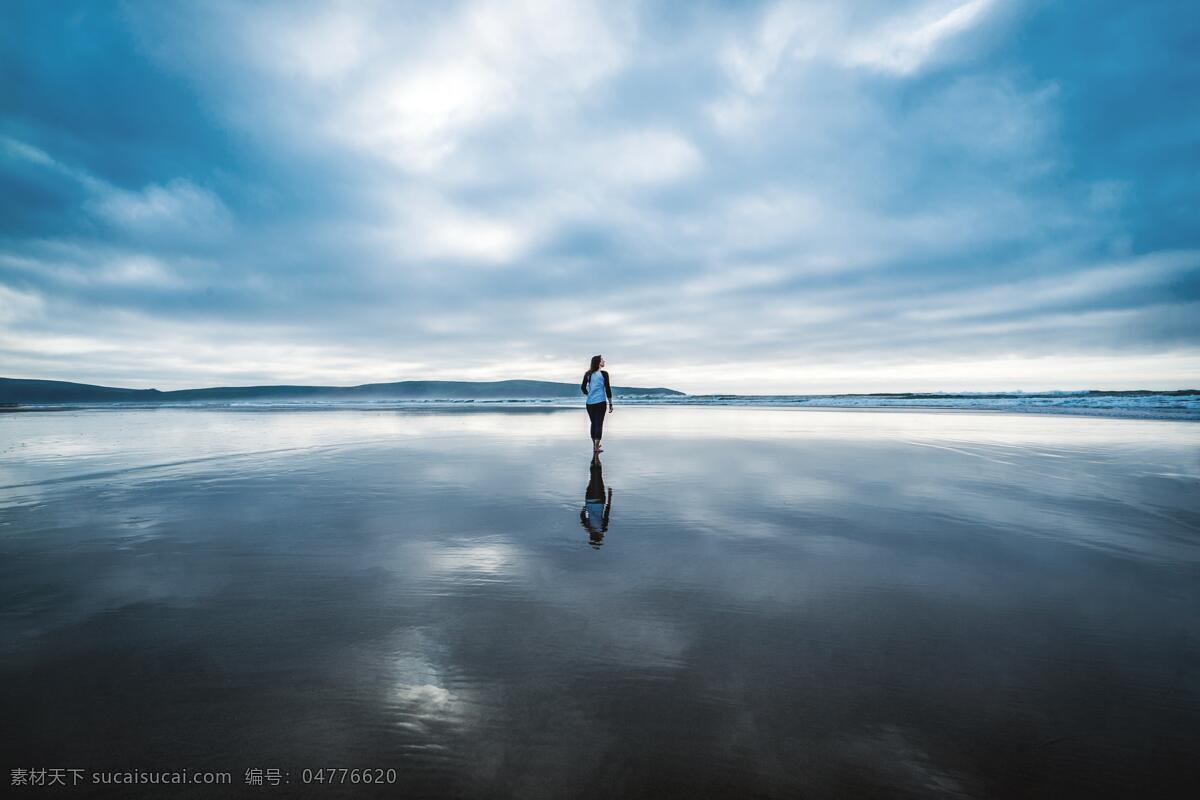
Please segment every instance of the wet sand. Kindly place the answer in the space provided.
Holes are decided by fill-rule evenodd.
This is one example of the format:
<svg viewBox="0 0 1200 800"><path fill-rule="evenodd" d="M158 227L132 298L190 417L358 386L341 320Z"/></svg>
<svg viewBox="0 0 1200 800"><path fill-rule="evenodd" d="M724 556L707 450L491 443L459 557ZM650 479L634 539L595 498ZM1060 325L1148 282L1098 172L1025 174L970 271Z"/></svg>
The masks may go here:
<svg viewBox="0 0 1200 800"><path fill-rule="evenodd" d="M597 496L584 409L498 412L132 410L0 415L0 698L5 768L229 771L233 788L76 786L68 794L161 797L409 795L472 797L1171 797L1200 777L1200 423L969 413L619 407L608 419L599 480L613 493L604 526L589 524L584 504ZM395 769L391 786L305 784L305 769ZM245 786L246 769L278 769L288 789Z"/></svg>

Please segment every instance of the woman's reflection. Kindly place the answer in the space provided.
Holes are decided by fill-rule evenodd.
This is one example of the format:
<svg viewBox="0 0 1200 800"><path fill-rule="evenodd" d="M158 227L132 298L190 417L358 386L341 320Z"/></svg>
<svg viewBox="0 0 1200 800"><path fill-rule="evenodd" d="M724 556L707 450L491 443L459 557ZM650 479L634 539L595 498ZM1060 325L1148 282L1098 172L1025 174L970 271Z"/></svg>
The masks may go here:
<svg viewBox="0 0 1200 800"><path fill-rule="evenodd" d="M590 479L585 494L585 501L580 516L581 525L588 531L590 544L595 548L599 548L603 542L604 535L608 528L612 502L612 488L605 489L601 464L598 454L592 458L590 469Z"/></svg>

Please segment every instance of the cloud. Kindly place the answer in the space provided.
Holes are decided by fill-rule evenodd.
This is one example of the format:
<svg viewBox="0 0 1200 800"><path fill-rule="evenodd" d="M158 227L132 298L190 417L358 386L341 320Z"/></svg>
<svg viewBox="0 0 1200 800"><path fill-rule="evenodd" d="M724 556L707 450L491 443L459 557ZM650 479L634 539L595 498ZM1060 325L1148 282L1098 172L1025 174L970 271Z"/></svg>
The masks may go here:
<svg viewBox="0 0 1200 800"><path fill-rule="evenodd" d="M769 5L747 37L729 43L723 48L720 60L739 89L751 95L763 93L771 79L790 61L832 64L849 68L863 68L900 77L910 76L944 56L956 38L986 22L994 0L938 0L880 5L821 2L797 2L790 0Z"/></svg>
<svg viewBox="0 0 1200 800"><path fill-rule="evenodd" d="M37 293L18 291L0 285L0 323L8 325L22 322L40 314L44 306L43 299Z"/></svg>
<svg viewBox="0 0 1200 800"><path fill-rule="evenodd" d="M144 237L170 236L176 240L189 240L219 237L228 233L232 225L231 214L217 195L182 178L171 179L165 185L151 184L133 191L117 187L83 167L74 166L54 158L36 146L10 137L0 137L5 151L11 158L23 160L45 171L66 177L75 182L87 197L82 206L88 213L125 232Z"/></svg>
<svg viewBox="0 0 1200 800"><path fill-rule="evenodd" d="M50 167L60 171L64 171L62 166L39 148L11 138L3 137L0 142L2 142L7 153L12 157L21 159L41 166Z"/></svg>
<svg viewBox="0 0 1200 800"><path fill-rule="evenodd" d="M600 13L603 6L582 0L567 3L521 0L517 2L475 2L448 9L446 14L426 17L381 4L367 4L353 13L344 6L335 10L286 5L226 9L224 24L241 32L236 50L223 49L224 57L253 69L249 83L267 94L283 93L270 103L276 116L266 126L279 125L289 137L314 140L325 146L345 146L412 172L427 173L443 165L475 131L516 118L527 121L555 113L619 69L627 54L620 15ZM244 126L262 130L264 121L236 107L231 113ZM163 52L162 59L173 62L173 53Z"/></svg>
<svg viewBox="0 0 1200 800"><path fill-rule="evenodd" d="M1018 314L1028 319L1034 311L1045 309L1077 308L1084 311L1107 299L1116 300L1131 292L1169 286L1172 279L1185 275L1200 275L1200 251L1186 251L1155 254L1111 264L1091 266L1079 271L1037 277L1005 285L951 292L924 298L922 307L905 313L913 319L926 322L956 319L996 317L1005 314Z"/></svg>
<svg viewBox="0 0 1200 800"><path fill-rule="evenodd" d="M431 259L448 259L466 263L488 265L508 263L523 253L533 233L522 228L519 223L458 210L435 199L429 199L416 206L410 204L403 214L409 226L396 246L407 247L419 257Z"/></svg>
<svg viewBox="0 0 1200 800"><path fill-rule="evenodd" d="M982 23L995 4L993 0L969 0L962 2L924 4L915 12L895 21L890 21L864 37L854 39L845 52L844 62L853 65L861 65L902 76L912 74L928 64L939 55L939 51L957 37Z"/></svg>
<svg viewBox="0 0 1200 800"><path fill-rule="evenodd" d="M697 170L702 162L702 158L696 148L684 138L672 132L657 130L627 132L597 146L590 162L599 165L597 178L602 180L605 174L619 182L637 184L656 184L674 181Z"/></svg>
<svg viewBox="0 0 1200 800"><path fill-rule="evenodd" d="M139 191L109 189L101 192L87 204L89 210L112 225L138 235L167 236L186 238L211 238L227 234L232 226L230 213L216 195L183 179L174 179L164 186L150 185Z"/></svg>
<svg viewBox="0 0 1200 800"><path fill-rule="evenodd" d="M665 8L639 3L467 2L445 5L264 3L154 4L28 12L2 48L12 90L0 94L0 301L0 356L10 374L139 385L314 381L344 384L419 377L571 379L585 354L604 351L623 381L703 391L809 391L904 388L1027 388L1034 378L1062 385L1196 384L1200 335L1192 313L1200 299L1195 174L1200 161L1188 138L1200 123L1184 90L1197 78L1187 44L1197 31L1188 14L1115 4L1085 13L1075 6L957 0L768 3ZM1106 67L1078 53L1109 52Z"/></svg>

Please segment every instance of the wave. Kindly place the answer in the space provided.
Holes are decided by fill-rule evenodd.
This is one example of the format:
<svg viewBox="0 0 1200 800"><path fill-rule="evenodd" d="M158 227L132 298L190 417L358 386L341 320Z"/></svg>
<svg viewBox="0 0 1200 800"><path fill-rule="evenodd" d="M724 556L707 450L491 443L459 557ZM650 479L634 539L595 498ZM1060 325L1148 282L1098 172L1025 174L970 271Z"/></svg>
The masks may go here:
<svg viewBox="0 0 1200 800"><path fill-rule="evenodd" d="M1200 420L1200 392L1135 392L1063 391L1034 393L908 393L817 395L779 395L765 396L713 395L652 400L656 404L679 405L733 405L784 407L884 409L934 409L1044 413L1059 413L1146 418Z"/></svg>
<svg viewBox="0 0 1200 800"><path fill-rule="evenodd" d="M1191 390L1174 392L1085 390L1028 393L1022 392L896 393L801 395L748 395L726 394L666 396L658 394L620 396L619 403L643 406L721 406L865 409L920 409L1068 414L1155 419L1200 420L1200 391ZM467 399L345 400L254 400L222 401L202 400L153 403L87 403L26 406L9 410L200 409L249 411L270 410L312 411L346 409L373 410L544 410L575 407L579 404L559 398L519 398Z"/></svg>

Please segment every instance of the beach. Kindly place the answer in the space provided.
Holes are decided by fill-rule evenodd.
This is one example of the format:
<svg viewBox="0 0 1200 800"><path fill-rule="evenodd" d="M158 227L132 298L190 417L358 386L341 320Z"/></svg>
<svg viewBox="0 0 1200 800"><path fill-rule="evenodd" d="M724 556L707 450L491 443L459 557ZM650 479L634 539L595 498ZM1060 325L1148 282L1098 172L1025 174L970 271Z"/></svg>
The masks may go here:
<svg viewBox="0 0 1200 800"><path fill-rule="evenodd" d="M612 496L602 531L581 516L593 471L583 408L317 410L164 408L0 414L0 688L6 769L151 770L229 772L229 788L79 785L73 796L263 796L271 787L247 784L255 775L278 779L290 796L625 797L1168 797L1200 778L1200 423L950 410L618 406L606 422L600 477ZM328 770L382 770L369 786Z"/></svg>

